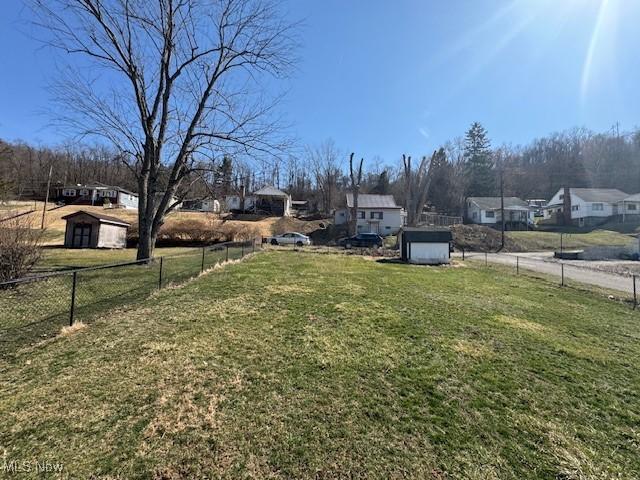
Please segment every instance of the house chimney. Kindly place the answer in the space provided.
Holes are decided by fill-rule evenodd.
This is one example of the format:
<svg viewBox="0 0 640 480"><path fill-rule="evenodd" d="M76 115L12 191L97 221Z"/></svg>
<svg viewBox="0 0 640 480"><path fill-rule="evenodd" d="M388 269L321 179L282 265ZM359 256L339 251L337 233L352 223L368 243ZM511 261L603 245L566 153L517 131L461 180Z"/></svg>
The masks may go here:
<svg viewBox="0 0 640 480"><path fill-rule="evenodd" d="M564 187L563 200L563 224L567 226L571 225L572 223L571 215L572 211L571 196L570 187Z"/></svg>

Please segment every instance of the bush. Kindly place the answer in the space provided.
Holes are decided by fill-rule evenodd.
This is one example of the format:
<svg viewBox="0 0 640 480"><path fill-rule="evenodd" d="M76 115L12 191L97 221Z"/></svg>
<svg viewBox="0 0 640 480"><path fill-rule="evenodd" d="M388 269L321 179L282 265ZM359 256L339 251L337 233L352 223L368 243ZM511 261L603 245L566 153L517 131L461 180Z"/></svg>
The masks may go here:
<svg viewBox="0 0 640 480"><path fill-rule="evenodd" d="M0 282L4 282L25 276L39 260L41 255L40 244L42 237L43 231L39 230L33 228L32 222L28 215L23 217L13 218L0 223Z"/></svg>

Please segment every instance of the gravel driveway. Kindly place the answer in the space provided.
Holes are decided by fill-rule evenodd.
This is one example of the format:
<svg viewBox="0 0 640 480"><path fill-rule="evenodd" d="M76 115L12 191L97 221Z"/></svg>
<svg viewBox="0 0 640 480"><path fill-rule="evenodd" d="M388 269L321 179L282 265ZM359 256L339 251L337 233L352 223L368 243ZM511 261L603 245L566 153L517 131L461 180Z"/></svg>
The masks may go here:
<svg viewBox="0 0 640 480"><path fill-rule="evenodd" d="M553 258L553 252L536 252L534 253L488 253L487 260L492 263L510 265L515 268L518 256L520 268L555 276L560 279L562 264L564 264L564 275L566 280L572 280L582 283L597 286L603 288L633 294L633 278L630 272L618 270L616 274L616 268L628 268L620 264L633 264L634 269L640 270L638 262L615 262L560 261ZM466 258L473 258L479 260L485 260L485 253L466 253ZM603 264L607 264L614 271L603 271ZM640 288L640 280L637 287ZM459 253L454 256L460 257Z"/></svg>

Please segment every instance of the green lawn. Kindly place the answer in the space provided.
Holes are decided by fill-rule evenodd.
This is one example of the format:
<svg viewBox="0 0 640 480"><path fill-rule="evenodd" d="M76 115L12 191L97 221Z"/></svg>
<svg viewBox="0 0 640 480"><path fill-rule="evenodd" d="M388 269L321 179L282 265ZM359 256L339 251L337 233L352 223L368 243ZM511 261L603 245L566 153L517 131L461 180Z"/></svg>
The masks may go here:
<svg viewBox="0 0 640 480"><path fill-rule="evenodd" d="M471 267L432 268L380 263L354 256L271 251L206 275L180 288L157 292L150 300L92 323L88 328L24 350L0 366L0 440L6 460L38 459L62 463L69 478L330 478L591 479L640 478L640 314L603 297L496 270Z"/></svg>
<svg viewBox="0 0 640 480"><path fill-rule="evenodd" d="M596 230L589 233L575 233L563 235L563 247L566 249L574 249L592 246L605 245L605 246L616 245L627 245L637 240L628 235L606 230ZM560 250L560 234L553 232L529 231L513 231L506 234L517 242L524 251Z"/></svg>
<svg viewBox="0 0 640 480"><path fill-rule="evenodd" d="M136 259L136 248L120 249L73 249L58 247L44 248L42 258L38 264L38 268L47 270L65 268L78 268L90 266L128 262ZM157 257L174 255L194 252L198 249L192 248L173 247L175 248L156 248L154 255Z"/></svg>

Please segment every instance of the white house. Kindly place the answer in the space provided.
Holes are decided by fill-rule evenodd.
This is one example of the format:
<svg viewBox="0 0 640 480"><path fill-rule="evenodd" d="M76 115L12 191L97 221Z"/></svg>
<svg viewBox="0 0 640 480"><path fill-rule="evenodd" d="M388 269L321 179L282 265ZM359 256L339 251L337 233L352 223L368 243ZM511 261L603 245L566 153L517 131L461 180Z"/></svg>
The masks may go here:
<svg viewBox="0 0 640 480"><path fill-rule="evenodd" d="M626 199L630 198L628 194L616 189L586 188L561 188L550 200L544 210L544 219L550 222L564 223L564 214L565 208L570 209L571 224L578 226L592 226L605 222L608 218L619 214L619 209ZM631 199L626 208L634 203Z"/></svg>
<svg viewBox="0 0 640 480"><path fill-rule="evenodd" d="M627 197L618 203L618 214L622 222L632 221L637 222L640 218L640 193L638 193Z"/></svg>
<svg viewBox="0 0 640 480"><path fill-rule="evenodd" d="M292 204L290 195L272 186L266 186L244 197L244 206L240 195L235 195L227 196L225 200L226 204L228 210L234 212L249 212L259 214L265 214L277 216L290 216Z"/></svg>
<svg viewBox="0 0 640 480"><path fill-rule="evenodd" d="M56 187L55 196L58 202L70 205L94 205L101 206L107 204L117 208L127 208L138 209L138 195L123 188L96 183L97 184L82 184L68 185Z"/></svg>
<svg viewBox="0 0 640 480"><path fill-rule="evenodd" d="M465 220L470 223L479 224L489 226L501 226L502 222L502 204L501 197L468 197L466 201L465 216ZM510 229L526 228L534 222L534 209L525 201L517 197L504 197L505 228Z"/></svg>
<svg viewBox="0 0 640 480"><path fill-rule="evenodd" d="M417 264L448 264L450 261L450 246L452 239L452 234L450 230L436 230L427 228L411 227L403 227L398 234L398 243L400 247L400 254L402 261Z"/></svg>
<svg viewBox="0 0 640 480"><path fill-rule="evenodd" d="M376 233L383 236L396 234L406 221L406 217L401 206L397 205L393 195L358 194L358 206L357 233L366 232ZM353 204L353 193L346 193L346 206L340 209L336 210L334 216L336 225L346 224L350 221Z"/></svg>

